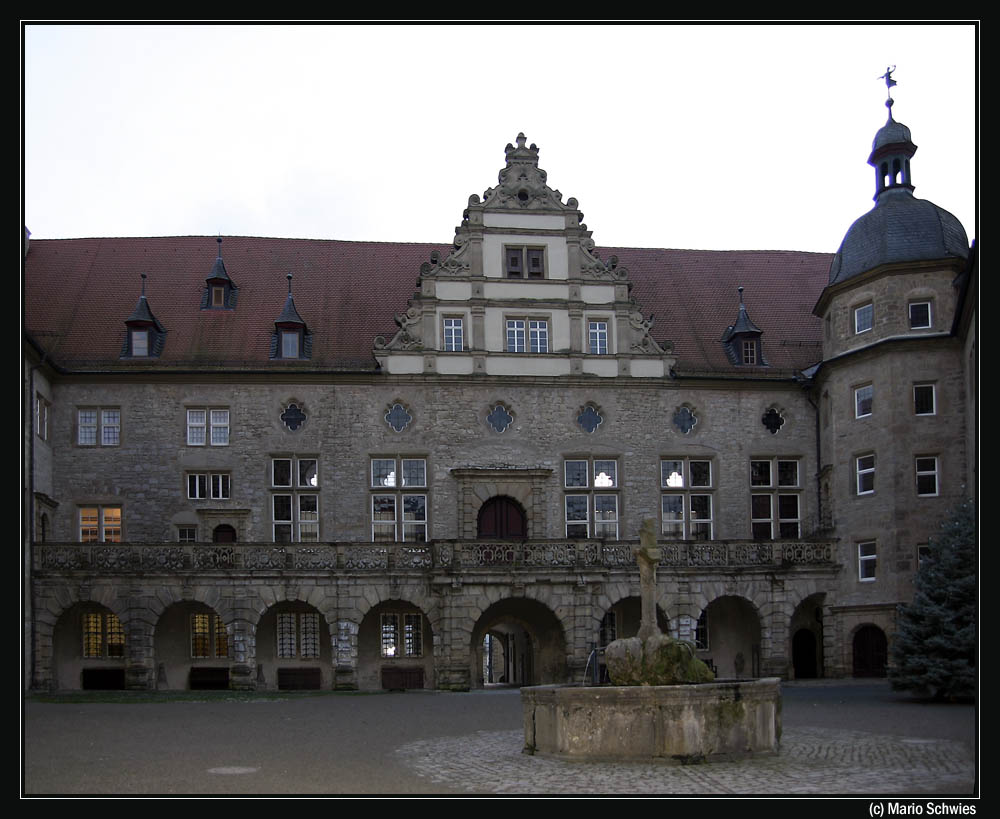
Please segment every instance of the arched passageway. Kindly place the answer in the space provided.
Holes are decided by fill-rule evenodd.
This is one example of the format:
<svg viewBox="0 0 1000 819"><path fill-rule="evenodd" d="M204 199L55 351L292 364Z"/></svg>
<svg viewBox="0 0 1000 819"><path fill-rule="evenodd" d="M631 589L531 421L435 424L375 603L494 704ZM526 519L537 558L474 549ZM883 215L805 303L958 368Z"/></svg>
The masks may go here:
<svg viewBox="0 0 1000 819"><path fill-rule="evenodd" d="M70 607L59 617L53 630L52 669L54 686L58 689L85 689L116 690L125 688L126 638L125 630L118 616L108 608L96 603L80 603Z"/></svg>
<svg viewBox="0 0 1000 819"><path fill-rule="evenodd" d="M283 690L332 689L333 678L330 631L326 620L315 607L300 601L286 601L270 607L261 618L257 628L256 646L257 662L257 687Z"/></svg>
<svg viewBox="0 0 1000 819"><path fill-rule="evenodd" d="M372 608L365 614L358 631L358 683L360 689L419 689L435 687L433 640L430 623L426 615L417 605L405 600L387 600Z"/></svg>
<svg viewBox="0 0 1000 819"><path fill-rule="evenodd" d="M821 593L812 595L801 602L797 607L790 621L792 671L795 679L802 679L822 677L824 665L823 646L823 611L822 606L825 595Z"/></svg>
<svg viewBox="0 0 1000 819"><path fill-rule="evenodd" d="M551 609L539 602L525 598L509 598L497 602L485 610L473 628L470 650L472 661L470 672L473 687L482 687L486 684L533 685L567 682L565 637L562 625Z"/></svg>
<svg viewBox="0 0 1000 819"><path fill-rule="evenodd" d="M720 679L735 678L751 678L760 676L760 656L761 628L759 615L753 604L744 598L735 596L723 596L712 601L706 608L698 624L698 656L709 662Z"/></svg>
<svg viewBox="0 0 1000 819"><path fill-rule="evenodd" d="M173 604L164 610L156 625L154 635L154 648L157 688L177 690L208 690L229 688L230 654L228 632L221 616L209 606L203 603L189 600Z"/></svg>

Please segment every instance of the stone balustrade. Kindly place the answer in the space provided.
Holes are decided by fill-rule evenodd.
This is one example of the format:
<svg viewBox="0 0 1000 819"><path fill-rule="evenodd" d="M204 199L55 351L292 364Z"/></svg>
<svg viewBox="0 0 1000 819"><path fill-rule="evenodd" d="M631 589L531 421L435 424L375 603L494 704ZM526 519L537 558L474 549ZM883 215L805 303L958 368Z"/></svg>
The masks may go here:
<svg viewBox="0 0 1000 819"><path fill-rule="evenodd" d="M464 570L499 568L538 569L631 568L636 566L634 551L639 541L556 540L494 541L440 540L426 543L299 543L289 544L257 543L38 543L34 545L34 570L40 572L83 571L105 573L184 571L201 573L263 571L322 572ZM836 544L832 541L729 541L665 541L658 544L662 551L661 568L785 567L834 563Z"/></svg>

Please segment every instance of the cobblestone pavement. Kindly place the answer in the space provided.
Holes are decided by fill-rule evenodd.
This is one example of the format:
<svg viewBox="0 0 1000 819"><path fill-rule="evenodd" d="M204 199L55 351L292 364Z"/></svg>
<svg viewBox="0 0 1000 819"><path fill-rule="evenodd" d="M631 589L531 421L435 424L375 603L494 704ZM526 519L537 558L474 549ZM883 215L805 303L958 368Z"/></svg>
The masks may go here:
<svg viewBox="0 0 1000 819"><path fill-rule="evenodd" d="M737 761L683 766L667 763L606 763L559 760L522 754L523 731L480 732L467 736L423 740L406 744L396 751L406 764L438 785L470 792L570 794L786 794L909 794L972 795L974 784L974 761L962 742L894 737L851 731L831 731L827 729L797 729L783 733L779 755Z"/></svg>

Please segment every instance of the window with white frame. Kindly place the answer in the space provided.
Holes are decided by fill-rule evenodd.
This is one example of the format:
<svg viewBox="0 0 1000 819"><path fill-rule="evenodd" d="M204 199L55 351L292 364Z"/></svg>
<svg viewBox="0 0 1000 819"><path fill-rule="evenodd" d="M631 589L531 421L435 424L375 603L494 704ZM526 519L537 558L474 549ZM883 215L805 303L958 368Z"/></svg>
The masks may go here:
<svg viewBox="0 0 1000 819"><path fill-rule="evenodd" d="M79 539L81 543L102 542L122 542L122 508L118 506L86 506L79 508Z"/></svg>
<svg viewBox="0 0 1000 819"><path fill-rule="evenodd" d="M317 542L319 538L319 494L315 490L319 488L318 459L311 457L298 457L291 456L271 458L272 515L273 542Z"/></svg>
<svg viewBox="0 0 1000 819"><path fill-rule="evenodd" d="M593 355L607 355L609 352L609 321L601 319L593 319L588 321L588 352Z"/></svg>
<svg viewBox="0 0 1000 819"><path fill-rule="evenodd" d="M854 309L854 330L855 334L860 334L869 331L873 328L873 304L869 303Z"/></svg>
<svg viewBox="0 0 1000 819"><path fill-rule="evenodd" d="M130 335L130 353L132 357L148 357L149 353L149 341L150 331L146 328L140 329L133 329L129 331Z"/></svg>
<svg viewBox="0 0 1000 819"><path fill-rule="evenodd" d="M911 302L909 305L909 323L910 329L929 329L932 325L932 320L931 303L927 301Z"/></svg>
<svg viewBox="0 0 1000 819"><path fill-rule="evenodd" d="M444 317L442 326L443 338L442 349L447 352L461 352L464 348L464 321L462 317Z"/></svg>
<svg viewBox="0 0 1000 819"><path fill-rule="evenodd" d="M225 446L229 445L230 427L230 412L228 408L201 408L187 410L187 445L192 446Z"/></svg>
<svg viewBox="0 0 1000 819"><path fill-rule="evenodd" d="M713 473L712 462L705 458L662 458L660 462L661 484L661 533L664 538L680 540L713 540Z"/></svg>
<svg viewBox="0 0 1000 819"><path fill-rule="evenodd" d="M219 472L221 473L189 473L187 477L187 498L192 499L211 499L218 500L231 499L231 477L229 473Z"/></svg>
<svg viewBox="0 0 1000 819"><path fill-rule="evenodd" d="M125 654L125 634L123 626L118 616L112 612L103 612L92 611L83 613L82 626L83 658L123 658Z"/></svg>
<svg viewBox="0 0 1000 819"><path fill-rule="evenodd" d="M771 458L750 460L751 511L751 535L754 540L799 538L801 531L801 488L800 461L796 459Z"/></svg>
<svg viewBox="0 0 1000 819"><path fill-rule="evenodd" d="M873 385L869 384L855 388L854 392L855 400L855 417L859 418L871 416L873 408Z"/></svg>
<svg viewBox="0 0 1000 819"><path fill-rule="evenodd" d="M195 613L190 615L190 635L191 657L195 659L220 658L228 657L228 636L225 625L219 615L214 613Z"/></svg>
<svg viewBox="0 0 1000 819"><path fill-rule="evenodd" d="M505 262L505 274L507 278L541 279L545 277L545 255L544 248L536 247L528 247L508 246L504 248Z"/></svg>
<svg viewBox="0 0 1000 819"><path fill-rule="evenodd" d="M276 625L277 655L279 659L311 659L320 657L320 629L319 614L315 612L278 612Z"/></svg>
<svg viewBox="0 0 1000 819"><path fill-rule="evenodd" d="M858 564L859 580L863 582L872 581L876 579L877 560L876 541L867 541L857 543L858 553Z"/></svg>
<svg viewBox="0 0 1000 819"><path fill-rule="evenodd" d="M51 407L51 403L42 396L41 393L37 393L35 401L35 432L38 437L43 440L48 440L49 432L49 418Z"/></svg>
<svg viewBox="0 0 1000 819"><path fill-rule="evenodd" d="M507 318L506 323L506 351L513 353L547 353L549 349L549 335L547 319L523 318Z"/></svg>
<svg viewBox="0 0 1000 819"><path fill-rule="evenodd" d="M427 467L425 458L391 457L372 457L370 464L372 542L425 542L428 538L428 522Z"/></svg>
<svg viewBox="0 0 1000 819"><path fill-rule="evenodd" d="M120 445L121 421L121 412L119 408L83 408L78 410L77 419L77 443L81 446L116 446Z"/></svg>
<svg viewBox="0 0 1000 819"><path fill-rule="evenodd" d="M528 348L531 353L547 353L549 350L549 342L548 321L544 319L528 319Z"/></svg>
<svg viewBox="0 0 1000 819"><path fill-rule="evenodd" d="M874 492L876 459L875 454L871 454L861 455L856 458L856 491L858 495L870 494Z"/></svg>
<svg viewBox="0 0 1000 819"><path fill-rule="evenodd" d="M619 539L619 480L617 459L594 458L568 459L564 460L564 481L565 529L567 537L582 538L592 537L611 540Z"/></svg>
<svg viewBox="0 0 1000 819"><path fill-rule="evenodd" d="M914 415L936 415L936 392L934 384L915 384L913 388Z"/></svg>
<svg viewBox="0 0 1000 819"><path fill-rule="evenodd" d="M177 526L177 538L178 542L197 542L197 526Z"/></svg>
<svg viewBox="0 0 1000 819"><path fill-rule="evenodd" d="M919 456L915 458L916 487L918 496L938 496L938 458L934 456Z"/></svg>
<svg viewBox="0 0 1000 819"><path fill-rule="evenodd" d="M411 657L417 658L423 656L423 615L418 612L387 612L380 615L380 653L383 658Z"/></svg>
<svg viewBox="0 0 1000 819"><path fill-rule="evenodd" d="M755 365L757 362L757 340L744 340L742 343L742 361L744 365Z"/></svg>
<svg viewBox="0 0 1000 819"><path fill-rule="evenodd" d="M506 319L506 351L510 353L522 353L526 351L526 323L524 319Z"/></svg>

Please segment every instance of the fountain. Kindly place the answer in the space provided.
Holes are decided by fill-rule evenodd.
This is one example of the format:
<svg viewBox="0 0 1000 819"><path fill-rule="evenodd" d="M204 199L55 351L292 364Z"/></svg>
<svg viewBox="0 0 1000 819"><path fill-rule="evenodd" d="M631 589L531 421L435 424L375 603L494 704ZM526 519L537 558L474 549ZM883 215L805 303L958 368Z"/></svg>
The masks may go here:
<svg viewBox="0 0 1000 819"><path fill-rule="evenodd" d="M614 641L606 648L605 659L613 686L538 686L521 688L526 753L578 759L658 759L686 763L720 760L776 753L781 733L780 679L774 678L751 680L717 680L689 643L675 640L657 630L655 608L656 569L661 555L655 539L655 521L644 520L636 555L640 573L641 601L641 625L638 636Z"/></svg>

